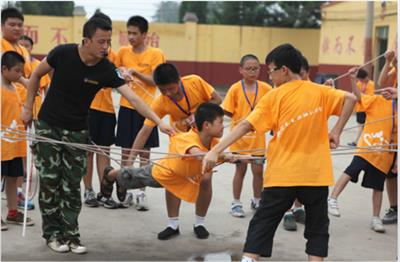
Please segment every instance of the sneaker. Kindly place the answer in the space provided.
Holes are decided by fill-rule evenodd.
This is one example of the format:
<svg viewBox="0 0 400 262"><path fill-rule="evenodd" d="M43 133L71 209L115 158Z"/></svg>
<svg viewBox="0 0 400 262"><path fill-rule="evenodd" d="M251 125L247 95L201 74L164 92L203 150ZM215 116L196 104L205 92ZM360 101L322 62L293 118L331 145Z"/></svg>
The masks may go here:
<svg viewBox="0 0 400 262"><path fill-rule="evenodd" d="M98 203L108 209L114 209L118 208L119 205L118 204L116 201L114 201L112 197L108 198L104 197L100 192L97 195L97 199Z"/></svg>
<svg viewBox="0 0 400 262"><path fill-rule="evenodd" d="M84 196L84 204L89 207L98 207L99 205L99 204L96 198L96 195L92 188L88 188L90 189L85 189Z"/></svg>
<svg viewBox="0 0 400 262"><path fill-rule="evenodd" d="M389 208L383 218L382 221L383 224L392 224L397 223L397 211L392 208Z"/></svg>
<svg viewBox="0 0 400 262"><path fill-rule="evenodd" d="M291 213L287 213L289 214L285 214L284 217L283 226L285 230L290 231L296 231L297 229L297 227L295 219L293 214Z"/></svg>
<svg viewBox="0 0 400 262"><path fill-rule="evenodd" d="M230 210L230 214L235 217L242 218L246 217L245 216L245 213L243 209L243 207L241 203L236 203L232 202Z"/></svg>
<svg viewBox="0 0 400 262"><path fill-rule="evenodd" d="M144 192L142 192L136 195L136 209L139 211L147 211L149 210L146 196Z"/></svg>
<svg viewBox="0 0 400 262"><path fill-rule="evenodd" d="M51 240L47 240L47 246L51 249L56 252L62 253L69 252L70 250L70 246L69 248L68 244L67 244L62 241L55 239Z"/></svg>
<svg viewBox="0 0 400 262"><path fill-rule="evenodd" d="M18 209L24 209L25 207L25 200L18 200L17 205ZM28 200L27 206L27 210L32 210L36 207L35 206L32 201L33 200Z"/></svg>
<svg viewBox="0 0 400 262"><path fill-rule="evenodd" d="M120 202L119 203L119 207L122 208L126 208L130 207L133 203L133 194L131 192L127 192L129 193L126 193L124 201Z"/></svg>
<svg viewBox="0 0 400 262"><path fill-rule="evenodd" d="M337 199L332 198L328 198L328 213L334 216L339 217L340 217L339 206L338 208L338 203Z"/></svg>
<svg viewBox="0 0 400 262"><path fill-rule="evenodd" d="M157 236L159 240L167 240L175 236L180 234L179 230L179 226L177 229L170 228L172 227L167 227L167 228L159 233L158 232L158 236Z"/></svg>
<svg viewBox="0 0 400 262"><path fill-rule="evenodd" d="M207 239L209 237L209 233L206 228L202 225L199 225L194 227L194 232L197 238L200 239Z"/></svg>
<svg viewBox="0 0 400 262"><path fill-rule="evenodd" d="M293 210L293 213L292 211L295 221L297 222L304 225L305 223L305 216L306 218L305 210L302 208L297 208Z"/></svg>
<svg viewBox="0 0 400 262"><path fill-rule="evenodd" d="M75 239L68 241L68 246L72 253L79 254L83 254L87 252L87 248L81 243L79 239Z"/></svg>
<svg viewBox="0 0 400 262"><path fill-rule="evenodd" d="M25 207L25 197L23 193L22 192L18 192L17 195L17 208L22 209L26 208ZM36 207L35 206L32 201L33 200L28 200L27 208L28 210L32 210Z"/></svg>
<svg viewBox="0 0 400 262"><path fill-rule="evenodd" d="M8 230L8 226L7 225L3 220L2 218L1 220L1 231L5 231Z"/></svg>
<svg viewBox="0 0 400 262"><path fill-rule="evenodd" d="M383 224L380 218L378 217L373 217L372 220L371 225L371 229L375 231L376 232L380 233L384 233L385 231L384 226L383 228Z"/></svg>
<svg viewBox="0 0 400 262"><path fill-rule="evenodd" d="M355 142L350 142L346 144L349 146L353 146L353 147L357 146L357 143Z"/></svg>
<svg viewBox="0 0 400 262"><path fill-rule="evenodd" d="M23 225L24 217L23 213L22 213L18 211L16 215L12 217L7 216L7 220L6 218L7 223L12 224ZM26 225L29 226L30 226L34 225L34 222L31 218L27 217L26 221Z"/></svg>
<svg viewBox="0 0 400 262"><path fill-rule="evenodd" d="M251 201L251 205L250 205L252 210L257 210L259 206L259 203L256 203L252 198Z"/></svg>

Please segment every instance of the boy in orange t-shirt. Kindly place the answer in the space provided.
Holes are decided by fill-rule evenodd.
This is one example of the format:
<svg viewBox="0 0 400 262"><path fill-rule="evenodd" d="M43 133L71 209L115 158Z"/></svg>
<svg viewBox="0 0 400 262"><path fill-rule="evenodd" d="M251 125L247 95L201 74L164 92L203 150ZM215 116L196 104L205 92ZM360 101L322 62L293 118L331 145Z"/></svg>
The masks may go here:
<svg viewBox="0 0 400 262"><path fill-rule="evenodd" d="M22 75L23 71L24 58L16 52L12 51L8 51L2 54L1 63L2 84L1 103L1 175L5 177L5 183L8 209L7 222L11 224L23 225L23 214L17 210L17 179L24 176L22 158L26 156L26 143L22 135L14 133L17 132L25 132L23 124L20 118L22 104L15 87L12 83L18 81ZM34 225L33 219L27 218L27 225ZM6 224L1 219L2 231L7 229Z"/></svg>
<svg viewBox="0 0 400 262"><path fill-rule="evenodd" d="M328 254L329 224L327 205L328 187L333 184L332 162L329 148L337 148L342 129L353 111L356 97L350 93L325 87L300 78L301 60L302 53L289 44L285 44L277 47L270 52L266 58L270 78L276 87L264 96L247 118L243 121L204 156L202 172L206 172L215 166L219 155L230 145L250 131L266 132L273 130L274 136L269 143L266 156L267 164L264 176L264 188L259 207L249 225L242 261L253 261L258 260L260 256L271 256L274 234L284 214L292 205L296 198L305 206L306 214L306 219L304 236L307 240L306 251L310 260L321 260ZM340 115L332 130L328 132L328 118L332 115Z"/></svg>
<svg viewBox="0 0 400 262"><path fill-rule="evenodd" d="M168 200L174 202L182 200L186 201L190 203L194 203L201 197L200 190L200 186L202 178L201 171L201 161L202 155L215 145L223 134L223 117L224 113L221 107L215 104L209 103L203 103L197 109L195 115L195 121L197 128L192 129L187 132L183 132L171 137L169 147L169 154L177 154L186 156L172 158L168 155L163 159L146 166L138 168L126 167L119 170L115 170L111 167L106 169L101 186L102 195L108 196L112 194L113 182L117 180L117 196L121 191L148 186L153 187L164 187L166 191L167 208L168 216L168 225L166 229L158 234L158 239L165 240L179 234L179 206L174 206L168 205ZM196 220L194 226L194 231L197 237L201 239L207 238L209 234L205 227L204 218L196 216Z"/></svg>
<svg viewBox="0 0 400 262"><path fill-rule="evenodd" d="M387 100L380 95L363 95L356 85L355 74L358 68L353 68L349 70L351 79L352 88L358 99L360 109L365 110L366 114L366 121L367 125L365 125L360 139L357 144L358 148L356 153L351 163L346 169L337 182L328 201L328 209L330 214L334 216L340 216L337 200L342 191L347 185L349 181L356 182L361 171L364 171L362 186L373 190L372 200L373 212L371 225L371 229L381 233L385 232L382 221L379 217L382 203L382 197L386 175L391 171L394 159L394 152L389 151L373 152L368 152L368 150L386 150L391 149L391 145L397 144L397 106L395 100Z"/></svg>
<svg viewBox="0 0 400 262"><path fill-rule="evenodd" d="M272 87L266 83L257 80L260 70L260 66L258 58L250 53L241 58L240 63L239 71L243 79L231 85L223 101L222 106L226 115L232 118L231 129L233 129L238 123L249 115L259 101ZM251 155L264 156L265 146L265 133L250 132L230 146L230 150L235 153ZM243 205L240 200L241 191L242 191L243 180L247 170L247 163L237 163L235 173L233 180L233 201L230 208L231 215L235 217L245 217L245 213L243 209ZM253 197L250 202L251 209L255 210L258 208L261 197L263 174L263 163L252 162L251 169L253 173Z"/></svg>
<svg viewBox="0 0 400 262"><path fill-rule="evenodd" d="M161 50L147 45L145 41L148 31L149 26L147 20L141 16L133 16L128 19L127 26L127 32L128 40L130 45L121 47L118 52L115 64L123 73L130 80L129 85L134 92L145 101L147 105L150 105L156 93L156 85L153 79L153 72L158 65L165 62L165 56ZM143 125L145 118L136 111L123 96L121 97L118 115L118 119L116 139L116 145L121 147L122 159L122 164L125 165L129 155L129 150ZM141 165L146 165L150 157L150 149L159 146L158 128L152 130L150 135L145 142L145 147L149 152L141 152L140 156L142 160ZM136 195L136 209L140 211L148 211L148 206L144 188L140 193Z"/></svg>

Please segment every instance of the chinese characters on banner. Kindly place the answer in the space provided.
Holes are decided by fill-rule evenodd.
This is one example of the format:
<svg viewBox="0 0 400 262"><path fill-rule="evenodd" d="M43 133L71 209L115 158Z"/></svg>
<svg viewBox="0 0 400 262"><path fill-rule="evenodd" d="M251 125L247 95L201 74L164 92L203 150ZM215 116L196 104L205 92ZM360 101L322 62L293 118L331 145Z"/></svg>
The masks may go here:
<svg viewBox="0 0 400 262"><path fill-rule="evenodd" d="M56 45L66 43L68 42L68 38L65 34L65 31L67 31L67 28L57 27L53 27L51 28L52 32L52 36L50 42L56 44ZM25 25L24 28L24 35L26 35L32 38L33 42L35 45L39 43L40 39L39 28L39 26L35 25Z"/></svg>

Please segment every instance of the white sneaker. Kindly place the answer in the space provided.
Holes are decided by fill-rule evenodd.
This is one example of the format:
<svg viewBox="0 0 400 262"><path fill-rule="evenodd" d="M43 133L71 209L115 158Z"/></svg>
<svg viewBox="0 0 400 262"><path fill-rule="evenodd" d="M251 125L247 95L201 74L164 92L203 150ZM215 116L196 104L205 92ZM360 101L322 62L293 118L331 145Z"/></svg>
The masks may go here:
<svg viewBox="0 0 400 262"><path fill-rule="evenodd" d="M48 240L47 242L47 246L51 249L56 252L63 253L68 252L70 251L70 247L67 244L60 241L56 239L52 239L54 240Z"/></svg>
<svg viewBox="0 0 400 262"><path fill-rule="evenodd" d="M230 209L230 213L232 216L240 218L244 218L245 216L245 212L244 212L242 203L238 202L239 203L232 202L231 205Z"/></svg>
<svg viewBox="0 0 400 262"><path fill-rule="evenodd" d="M371 228L373 230L376 232L380 233L384 233L385 231L384 227L383 226L382 220L378 217L372 217Z"/></svg>
<svg viewBox="0 0 400 262"><path fill-rule="evenodd" d="M82 244L80 242L78 239L76 239L69 241L68 244L71 251L72 252L78 254L83 254L87 252L87 248Z"/></svg>
<svg viewBox="0 0 400 262"><path fill-rule="evenodd" d="M142 192L136 195L136 209L140 211L148 211L149 209L146 196L144 192Z"/></svg>
<svg viewBox="0 0 400 262"><path fill-rule="evenodd" d="M133 203L133 194L130 192L128 192L125 197L124 201L123 201L119 203L119 207L124 208L129 208Z"/></svg>
<svg viewBox="0 0 400 262"><path fill-rule="evenodd" d="M338 208L338 203L337 199L332 198L328 198L328 213L334 216L339 217L340 217L339 206Z"/></svg>

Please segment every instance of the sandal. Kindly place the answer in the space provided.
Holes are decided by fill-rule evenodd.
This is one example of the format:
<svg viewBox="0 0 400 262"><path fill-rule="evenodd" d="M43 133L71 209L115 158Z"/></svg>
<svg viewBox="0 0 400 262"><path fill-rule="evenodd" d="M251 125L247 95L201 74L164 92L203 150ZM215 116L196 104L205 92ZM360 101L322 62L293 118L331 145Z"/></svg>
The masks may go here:
<svg viewBox="0 0 400 262"><path fill-rule="evenodd" d="M112 194L113 190L113 184L114 182L109 179L108 175L113 169L113 167L109 166L104 169L103 178L101 182L101 191L102 195L106 198L110 198Z"/></svg>

